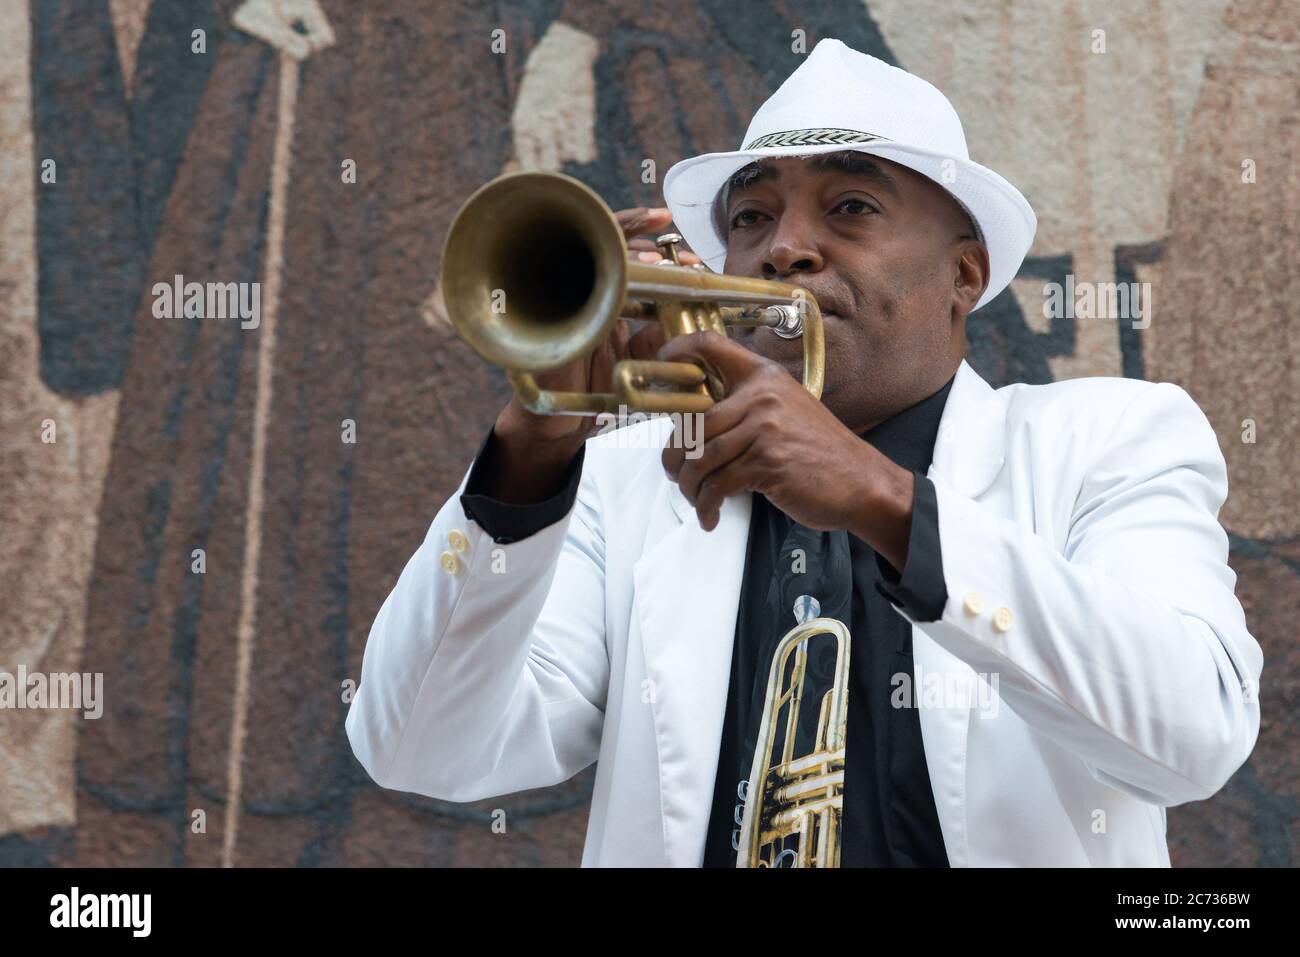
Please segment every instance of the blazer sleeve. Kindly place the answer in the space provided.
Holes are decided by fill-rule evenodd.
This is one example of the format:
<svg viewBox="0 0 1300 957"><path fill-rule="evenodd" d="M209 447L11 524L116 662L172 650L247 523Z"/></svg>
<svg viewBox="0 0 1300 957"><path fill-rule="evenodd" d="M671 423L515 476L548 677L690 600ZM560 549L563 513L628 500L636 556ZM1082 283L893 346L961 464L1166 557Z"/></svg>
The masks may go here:
<svg viewBox="0 0 1300 957"><path fill-rule="evenodd" d="M364 652L361 679L344 724L355 756L379 785L461 803L562 782L597 760L609 669L604 623L604 543L595 490L585 469L575 502L563 518L519 541L500 545L468 517L461 500L466 481L438 512L424 540L406 566L373 623ZM453 547L462 535L463 552Z"/></svg>
<svg viewBox="0 0 1300 957"><path fill-rule="evenodd" d="M1227 493L1226 466L1210 423L1184 390L1162 382L1142 391L1130 402L1086 473L1073 506L1063 548L965 498L940 476L935 477L944 575L949 596L940 621L913 623L980 674L998 675L1000 697L1038 732L1080 755L1094 778L1154 804L1170 806L1212 796L1244 762L1254 746L1261 720L1257 694L1263 656L1234 593L1236 576L1227 562L1228 540L1216 517Z"/></svg>

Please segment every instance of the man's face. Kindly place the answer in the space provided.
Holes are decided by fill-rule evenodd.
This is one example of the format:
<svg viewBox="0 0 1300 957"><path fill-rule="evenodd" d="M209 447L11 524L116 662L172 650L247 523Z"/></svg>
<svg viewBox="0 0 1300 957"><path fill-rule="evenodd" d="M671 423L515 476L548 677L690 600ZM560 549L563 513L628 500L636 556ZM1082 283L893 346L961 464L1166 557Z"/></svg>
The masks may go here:
<svg viewBox="0 0 1300 957"><path fill-rule="evenodd" d="M728 246L725 273L786 281L809 289L821 308L825 323L826 377L823 401L847 426L859 432L934 393L952 375L965 352L964 319L987 283L988 255L974 238L969 219L947 192L926 177L889 161L853 151L808 158L766 159L734 176L725 209ZM784 340L766 328L738 333L739 342L784 365L794 376L802 375L802 339Z"/></svg>

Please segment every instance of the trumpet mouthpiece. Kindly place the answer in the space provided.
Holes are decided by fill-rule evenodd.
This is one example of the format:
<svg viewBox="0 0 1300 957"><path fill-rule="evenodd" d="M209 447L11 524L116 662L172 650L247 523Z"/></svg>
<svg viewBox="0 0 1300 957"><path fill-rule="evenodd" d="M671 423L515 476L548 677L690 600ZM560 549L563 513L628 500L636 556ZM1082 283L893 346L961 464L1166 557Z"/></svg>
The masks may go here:
<svg viewBox="0 0 1300 957"><path fill-rule="evenodd" d="M770 320L768 324L777 335L786 339L800 338L803 334L803 323L799 308L792 305L774 305L766 307L766 317Z"/></svg>

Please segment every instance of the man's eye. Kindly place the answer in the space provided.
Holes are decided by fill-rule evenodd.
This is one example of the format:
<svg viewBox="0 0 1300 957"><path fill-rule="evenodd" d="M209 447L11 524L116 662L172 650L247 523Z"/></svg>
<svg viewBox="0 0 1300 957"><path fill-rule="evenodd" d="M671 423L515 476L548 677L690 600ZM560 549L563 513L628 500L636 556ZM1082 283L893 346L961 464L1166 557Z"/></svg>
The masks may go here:
<svg viewBox="0 0 1300 957"><path fill-rule="evenodd" d="M731 228L744 228L754 224L755 220L746 220L745 217L757 217L759 214L754 210L743 210L735 215L731 222Z"/></svg>
<svg viewBox="0 0 1300 957"><path fill-rule="evenodd" d="M843 211L851 215L860 215L868 213L876 212L869 204L862 200L858 199L848 199L838 205L835 209L836 212Z"/></svg>

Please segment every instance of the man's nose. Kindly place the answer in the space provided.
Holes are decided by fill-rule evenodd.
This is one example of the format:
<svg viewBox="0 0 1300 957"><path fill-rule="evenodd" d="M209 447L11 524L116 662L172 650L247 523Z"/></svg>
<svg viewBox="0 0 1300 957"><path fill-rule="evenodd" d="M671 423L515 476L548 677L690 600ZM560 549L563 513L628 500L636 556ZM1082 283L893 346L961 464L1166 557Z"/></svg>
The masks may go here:
<svg viewBox="0 0 1300 957"><path fill-rule="evenodd" d="M814 272L823 269L823 261L813 224L805 217L788 213L782 216L769 245L762 269L765 278L783 278L794 272Z"/></svg>

